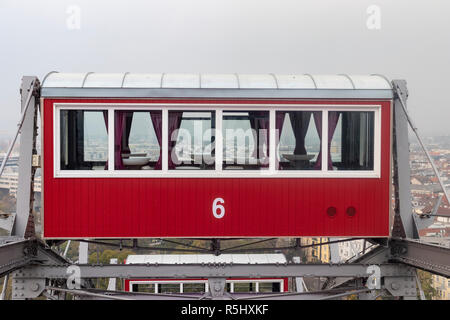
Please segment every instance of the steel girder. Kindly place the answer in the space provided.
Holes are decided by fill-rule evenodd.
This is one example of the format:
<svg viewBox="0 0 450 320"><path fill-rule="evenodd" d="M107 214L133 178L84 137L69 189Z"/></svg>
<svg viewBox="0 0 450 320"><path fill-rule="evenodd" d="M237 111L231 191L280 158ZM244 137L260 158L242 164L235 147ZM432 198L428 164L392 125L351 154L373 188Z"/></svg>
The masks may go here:
<svg viewBox="0 0 450 320"><path fill-rule="evenodd" d="M26 239L21 241L17 241L0 245L0 277L4 276L15 270L25 266L29 264L33 258L29 250L29 243Z"/></svg>
<svg viewBox="0 0 450 320"><path fill-rule="evenodd" d="M450 248L427 243L420 242L419 240L399 239L393 239L390 241L391 261L405 264L436 274L449 278L450 278Z"/></svg>
<svg viewBox="0 0 450 320"><path fill-rule="evenodd" d="M17 269L19 269L34 264L66 264L69 262L38 240L20 240L0 245L0 277L10 273Z"/></svg>
<svg viewBox="0 0 450 320"><path fill-rule="evenodd" d="M152 264L125 264L117 265L113 264L103 265L77 265L65 264L49 265L30 265L23 268L21 277L26 278L44 277L50 279L66 279L73 270L77 269L80 278L126 278L124 279L143 278L242 278L287 277L309 276L320 277L367 277L373 273L368 268L369 264L343 264L339 265L323 264L284 264L280 265L274 264L243 265L237 264L186 264L182 265ZM378 264L382 276L405 274L413 274L409 267L393 263Z"/></svg>
<svg viewBox="0 0 450 320"><path fill-rule="evenodd" d="M108 291L93 289L74 290L51 287L47 287L47 289L56 292L70 293L82 300L103 300L107 299L116 300L218 300L232 300L236 301L241 300L313 300L338 299L349 295L367 292L371 292L366 288L346 288L335 290L295 293L256 293L252 294L244 293L231 293L223 292L223 294L215 297L208 293L171 294L129 292L117 291Z"/></svg>

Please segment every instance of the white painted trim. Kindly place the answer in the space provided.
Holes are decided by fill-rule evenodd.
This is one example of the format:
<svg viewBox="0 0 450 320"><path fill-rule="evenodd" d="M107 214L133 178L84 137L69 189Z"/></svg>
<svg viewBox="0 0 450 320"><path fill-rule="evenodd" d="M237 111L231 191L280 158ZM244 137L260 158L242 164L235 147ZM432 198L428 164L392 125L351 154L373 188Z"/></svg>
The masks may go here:
<svg viewBox="0 0 450 320"><path fill-rule="evenodd" d="M322 156L321 165L321 170L323 174L327 174L328 170L328 112L326 111L327 112L322 112L322 134L321 132L322 137L321 156Z"/></svg>
<svg viewBox="0 0 450 320"><path fill-rule="evenodd" d="M53 153L53 167L54 177L65 176L64 172L79 173L76 177L81 177L85 175L87 177L91 177L94 170L60 170L60 154L61 153L60 146L60 112L56 112L61 109L68 110L83 110L87 108L76 108L68 107L70 108L62 107L63 108L56 107L56 102L53 107L53 140L54 144ZM111 159L110 158L111 146L111 139L113 148L114 146L114 135L110 135L109 132L114 132L114 122L111 123L111 109L104 105L99 105L92 109L103 111L108 111L108 170L95 170L96 174L98 173L101 176L113 175L114 171L110 167L110 160L114 163L114 157Z"/></svg>
<svg viewBox="0 0 450 320"><path fill-rule="evenodd" d="M54 148L53 160L54 164L54 178L123 178L127 177L136 178L380 178L381 174L381 105L355 105L305 104L274 105L261 104L219 104L157 103L54 103L53 108L54 126L53 130ZM86 109L108 110L108 153L109 157L108 170L60 170L60 130L59 109L70 110ZM162 110L162 170L114 170L114 134L109 134L114 131L114 110L126 110L131 108L135 110ZM168 170L168 156L167 152L168 144L168 110L199 110L203 109L216 112L216 170ZM270 129L269 136L270 154L268 170L222 170L223 148L222 129L222 119L221 114L225 108L229 110L261 110L270 112ZM308 111L322 111L322 170L275 170L275 111L293 111L291 110ZM327 161L328 119L328 111L371 111L375 112L374 123L374 170L368 171L357 170L327 171Z"/></svg>
<svg viewBox="0 0 450 320"><path fill-rule="evenodd" d="M381 172L381 132L382 116L381 107L380 110L374 114L374 172Z"/></svg>
<svg viewBox="0 0 450 320"><path fill-rule="evenodd" d="M60 172L60 112L56 112L56 108L54 105L53 110L53 169L54 177L58 176L57 175L57 172Z"/></svg>
<svg viewBox="0 0 450 320"><path fill-rule="evenodd" d="M158 293L158 284L166 284L171 283L180 285L180 293L183 293L183 284L188 283L201 284L205 284L205 292L208 292L208 280L191 280L185 279L187 280L129 280L129 292L133 292L133 284L155 284L155 293ZM259 292L259 283L280 283L280 292L284 292L284 278L264 279L260 279L254 278L256 279L248 279L238 280L240 279L225 280L225 283L230 283L230 293L234 293L234 283L256 283L255 292Z"/></svg>
<svg viewBox="0 0 450 320"><path fill-rule="evenodd" d="M223 135L222 131L223 127L223 109L220 108L216 110L216 119L215 140L215 172L218 173L222 173L223 157Z"/></svg>
<svg viewBox="0 0 450 320"><path fill-rule="evenodd" d="M162 171L165 175L168 171L168 133L168 109L163 109L162 112L162 142L160 148L161 148L162 166Z"/></svg>
<svg viewBox="0 0 450 320"><path fill-rule="evenodd" d="M158 279L160 280L129 280L129 292L133 292L133 285L138 284L154 284L155 286L155 292L153 293L159 293L158 290L158 285L161 284L179 284L180 286L180 293L183 293L183 284L192 284L190 283L199 284L205 284L205 292L208 292L208 281L206 280L187 280L189 279L183 280L164 280Z"/></svg>
<svg viewBox="0 0 450 320"><path fill-rule="evenodd" d="M187 280L129 280L129 292L133 292L133 288L132 288L134 284L155 284L155 293L158 293L158 284L180 284L180 292L178 293L183 293L183 284L205 284L205 292L208 292L208 280L191 280L185 279ZM280 292L284 292L284 278L263 279L259 279L255 278L256 279L246 279L240 280L238 279L226 280L226 283L230 283L230 293L234 293L234 283L256 283L255 292L259 293L259 283L280 283Z"/></svg>
<svg viewBox="0 0 450 320"><path fill-rule="evenodd" d="M112 110L108 110L108 173L113 174L115 167L115 159L114 146L114 142L115 134L112 134L115 132L115 128L114 113Z"/></svg>
<svg viewBox="0 0 450 320"><path fill-rule="evenodd" d="M274 175L276 172L276 160L277 156L276 149L277 151L276 144L276 138L277 134L276 129L276 116L275 109L271 109L270 111L269 118L269 129L268 141L269 139L269 170L268 170L270 175Z"/></svg>

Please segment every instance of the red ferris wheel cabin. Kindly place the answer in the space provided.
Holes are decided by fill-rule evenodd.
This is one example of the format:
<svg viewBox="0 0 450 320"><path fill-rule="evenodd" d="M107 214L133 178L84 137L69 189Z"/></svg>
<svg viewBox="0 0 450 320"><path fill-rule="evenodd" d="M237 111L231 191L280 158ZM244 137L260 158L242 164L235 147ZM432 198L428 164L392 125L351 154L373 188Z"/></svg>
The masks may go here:
<svg viewBox="0 0 450 320"><path fill-rule="evenodd" d="M45 239L186 237L205 238L286 237L389 237L392 217L391 200L392 110L393 92L389 82L383 76L349 76L198 74L84 74L50 73L43 81L41 92L43 171L43 231Z"/></svg>

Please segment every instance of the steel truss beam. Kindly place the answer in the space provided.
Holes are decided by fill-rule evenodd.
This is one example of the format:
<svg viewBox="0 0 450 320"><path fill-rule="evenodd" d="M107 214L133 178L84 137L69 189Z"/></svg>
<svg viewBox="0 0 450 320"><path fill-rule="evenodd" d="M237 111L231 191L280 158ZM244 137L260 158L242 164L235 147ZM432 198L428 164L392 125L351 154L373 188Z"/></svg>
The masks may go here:
<svg viewBox="0 0 450 320"><path fill-rule="evenodd" d="M418 238L418 232L415 227L412 214L412 210L410 186L410 171L409 156L408 119L402 104L408 98L408 92L405 80L393 80L392 84L395 95L393 107L393 143L392 147L393 159L393 178L395 201L393 227L391 233L393 237L412 238Z"/></svg>
<svg viewBox="0 0 450 320"><path fill-rule="evenodd" d="M83 300L103 300L107 299L124 300L211 300L212 296L203 293L177 294L163 294L115 291L107 291L95 289L72 290L53 287L47 287L47 290L69 293L76 296ZM370 291L370 289L364 288L356 288L346 288L335 290L295 293L282 293L260 294L234 293L232 294L226 293L221 298L221 300L227 299L230 300L321 300L342 298L346 296Z"/></svg>
<svg viewBox="0 0 450 320"><path fill-rule="evenodd" d="M391 261L405 264L436 274L449 278L450 278L450 248L422 242L418 240L392 239L390 242L390 248L392 257Z"/></svg>
<svg viewBox="0 0 450 320"><path fill-rule="evenodd" d="M22 98L22 119L18 129L20 133L20 147L19 168L16 217L14 226L12 231L12 235L27 238L33 238L35 235L33 215L33 211L34 191L33 187L36 168L33 164L33 156L37 154L36 146L39 94L40 96L40 87L38 78L26 76L22 80L21 94Z"/></svg>
<svg viewBox="0 0 450 320"><path fill-rule="evenodd" d="M0 245L0 277L10 273L15 270L34 263L44 264L67 264L68 261L49 248L47 248L44 244L37 240L22 240Z"/></svg>
<svg viewBox="0 0 450 320"><path fill-rule="evenodd" d="M0 277L2 277L17 269L18 269L27 265L31 262L32 258L28 253L28 241L22 240L23 241L14 242L6 244L0 246Z"/></svg>
<svg viewBox="0 0 450 320"><path fill-rule="evenodd" d="M191 264L175 265L159 264L85 265L73 265L79 268L81 278L112 278L116 277L129 279L138 278L251 278L278 277L298 277L303 276L326 277L367 277L372 274L368 268L369 264L355 264L350 264L335 265L327 264L257 264L253 265L227 264ZM66 279L69 273L68 268L72 265L66 264L64 265L31 265L23 268L21 278L27 278L44 277L48 279ZM393 276L401 274L414 275L412 268L399 264L386 263L378 265L382 276Z"/></svg>
<svg viewBox="0 0 450 320"><path fill-rule="evenodd" d="M323 242L304 245L300 245L299 238L296 238L296 244L291 246L277 247L251 248L253 247L242 249L243 248L273 240L276 238L268 238L252 242L225 248L220 248L220 242L225 239L199 239L197 240L211 241L211 245L210 248L205 248L171 240L165 239L160 239L161 241L186 247L191 249L170 248L151 246L139 246L137 238L133 240L133 245L129 245L123 244L122 240L119 240L119 243L100 241L102 240L89 240L79 239L74 241L84 242L93 244L117 247L121 249L126 248L139 250L156 251L168 251L198 253L212 253L218 255L225 253L237 253L244 252L246 253L251 252L281 250L296 250L333 244L363 239L365 238L348 238ZM59 241L58 244L62 243L64 241ZM235 241L239 239L231 239ZM229 238L224 240L230 240ZM126 240L130 239L123 239Z"/></svg>

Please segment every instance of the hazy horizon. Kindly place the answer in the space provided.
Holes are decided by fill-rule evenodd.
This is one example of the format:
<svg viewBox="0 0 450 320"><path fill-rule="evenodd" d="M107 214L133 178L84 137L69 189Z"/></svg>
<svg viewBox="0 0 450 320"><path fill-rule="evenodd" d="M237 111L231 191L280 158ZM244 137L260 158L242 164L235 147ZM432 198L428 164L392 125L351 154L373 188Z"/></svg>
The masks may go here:
<svg viewBox="0 0 450 320"><path fill-rule="evenodd" d="M305 1L281 0L277 1L195 0L189 2L180 0L136 1L45 1L1 0L0 5L1 76L0 83L2 95L0 101L0 136L14 134L20 114L20 101L19 92L21 77L25 75L37 75L41 80L49 71L72 72L124 72L157 73L161 72L192 73L204 73L355 74L384 74L390 79L407 79L409 91L408 107L415 123L424 136L450 134L450 108L446 104L450 83L447 76L450 72L449 12L450 2L441 0L426 1L352 1L348 0L338 1L327 0ZM379 29L370 29L367 24L372 15L368 11L372 4L380 9Z"/></svg>

